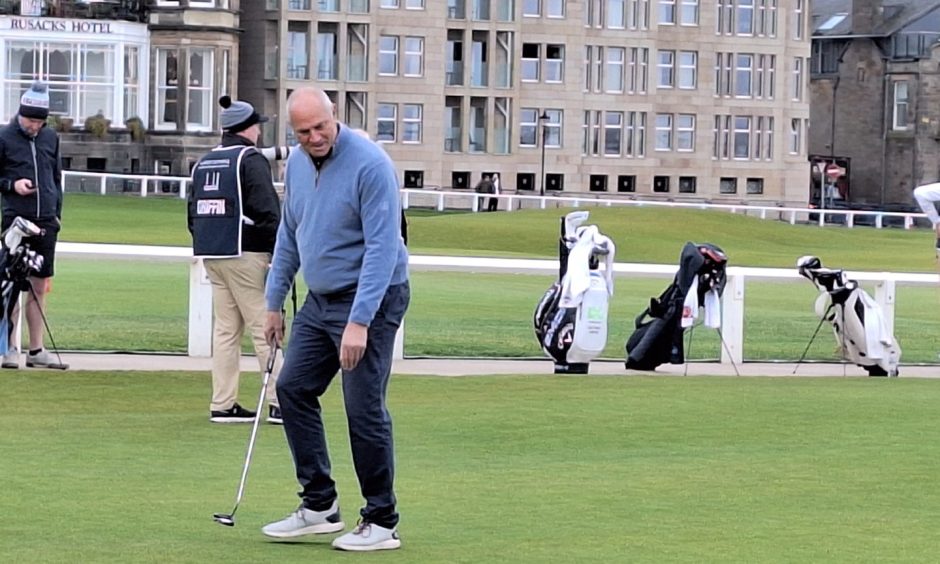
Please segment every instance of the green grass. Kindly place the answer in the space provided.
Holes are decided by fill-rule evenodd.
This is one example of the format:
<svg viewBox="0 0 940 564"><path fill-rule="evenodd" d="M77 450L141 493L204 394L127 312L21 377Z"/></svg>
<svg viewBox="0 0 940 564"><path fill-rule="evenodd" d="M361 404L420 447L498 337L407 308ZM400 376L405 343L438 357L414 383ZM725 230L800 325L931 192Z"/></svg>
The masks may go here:
<svg viewBox="0 0 940 564"><path fill-rule="evenodd" d="M397 482L404 549L381 556L383 562L431 563L712 562L934 562L940 541L936 446L940 438L935 416L940 390L932 380L837 378L487 377L454 379L395 376L389 393L396 428ZM0 549L4 562L199 563L229 559L241 562L346 562L360 557L332 552L323 538L277 546L262 539L258 527L289 512L297 502L290 457L280 428L263 426L246 493L234 530L214 525L210 514L231 510L249 430L247 426L214 426L205 421L210 381L206 374L21 372L3 374L4 397L25 399L6 402L0 418L6 456L0 457L4 488ZM351 465L338 385L324 397L324 414L346 523L354 522L360 501ZM246 376L241 395L255 398L259 381Z"/></svg>

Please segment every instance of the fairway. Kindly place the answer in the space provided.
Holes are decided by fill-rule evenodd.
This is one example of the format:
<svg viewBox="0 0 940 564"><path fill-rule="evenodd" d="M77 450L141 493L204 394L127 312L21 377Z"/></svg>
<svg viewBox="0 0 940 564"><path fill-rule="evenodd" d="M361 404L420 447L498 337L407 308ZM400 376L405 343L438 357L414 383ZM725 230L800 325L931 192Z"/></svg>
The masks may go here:
<svg viewBox="0 0 940 564"><path fill-rule="evenodd" d="M936 412L940 391L933 380L846 378L481 377L453 378L395 376L389 399L396 426L397 478L403 550L379 556L384 563L709 562L935 562L940 530ZM0 457L4 488L0 549L4 562L201 563L227 559L242 562L347 562L360 557L331 551L327 537L283 545L266 542L258 528L292 510L298 503L289 454L280 428L263 425L246 493L234 530L212 523L211 513L231 510L250 427L207 422L208 374L4 372L4 397L25 399L6 402L0 417L5 452L17 455ZM324 409L345 520L354 524L360 501L350 461L338 385L325 396ZM256 375L243 378L243 397L255 396L259 383Z"/></svg>

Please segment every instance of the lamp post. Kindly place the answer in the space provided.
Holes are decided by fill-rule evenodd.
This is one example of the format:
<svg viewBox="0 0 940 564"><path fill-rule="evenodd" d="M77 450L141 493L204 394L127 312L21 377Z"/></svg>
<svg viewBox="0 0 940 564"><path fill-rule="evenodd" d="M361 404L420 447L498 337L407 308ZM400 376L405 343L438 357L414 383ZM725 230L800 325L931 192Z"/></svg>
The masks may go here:
<svg viewBox="0 0 940 564"><path fill-rule="evenodd" d="M541 129L541 153L540 176L540 196L544 197L545 193L545 160L546 138L546 124L550 118L544 110L538 118Z"/></svg>

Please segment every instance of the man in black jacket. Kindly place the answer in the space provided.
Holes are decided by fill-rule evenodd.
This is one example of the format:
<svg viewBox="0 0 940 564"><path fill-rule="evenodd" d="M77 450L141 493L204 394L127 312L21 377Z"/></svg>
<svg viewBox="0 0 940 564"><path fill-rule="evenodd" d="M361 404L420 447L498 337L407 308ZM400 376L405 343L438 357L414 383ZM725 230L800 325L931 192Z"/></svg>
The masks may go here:
<svg viewBox="0 0 940 564"><path fill-rule="evenodd" d="M266 316L264 285L273 250L280 217L280 203L274 187L269 162L256 148L266 116L260 116L250 104L224 96L219 100L222 107L220 121L223 133L220 145L204 156L193 169L191 190L188 202L188 225L193 237L194 256L202 257L212 287L214 320L212 373L213 391L210 408L210 421L220 423L253 421L255 413L237 404L242 335L245 329L249 330L261 370L265 370L271 350L266 342L263 329ZM282 423L275 390L274 380L269 383L267 398L269 403L268 422L278 424Z"/></svg>
<svg viewBox="0 0 940 564"><path fill-rule="evenodd" d="M25 365L32 367L59 367L44 346L42 317L48 280L54 276L54 261L57 236L61 226L62 201L61 166L58 136L53 129L44 126L50 110L47 84L36 81L22 96L17 115L5 126L0 129L0 192L2 196L2 231L7 230L18 215L29 220L44 230L43 234L29 239L30 248L43 257L42 269L29 279L33 291L28 292L25 315L29 331L29 350ZM19 368L19 350L11 348L3 357L2 368ZM18 318L18 310L14 310L12 317L13 322ZM11 335L19 328L14 326Z"/></svg>

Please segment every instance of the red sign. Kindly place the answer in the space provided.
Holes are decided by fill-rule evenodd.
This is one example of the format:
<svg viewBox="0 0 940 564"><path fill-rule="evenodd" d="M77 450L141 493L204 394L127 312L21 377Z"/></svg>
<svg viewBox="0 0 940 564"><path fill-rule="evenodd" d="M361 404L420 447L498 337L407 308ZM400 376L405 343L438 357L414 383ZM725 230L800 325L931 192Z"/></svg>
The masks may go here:
<svg viewBox="0 0 940 564"><path fill-rule="evenodd" d="M839 178L845 174L845 169L834 163L826 165L825 172L829 178L834 180Z"/></svg>

